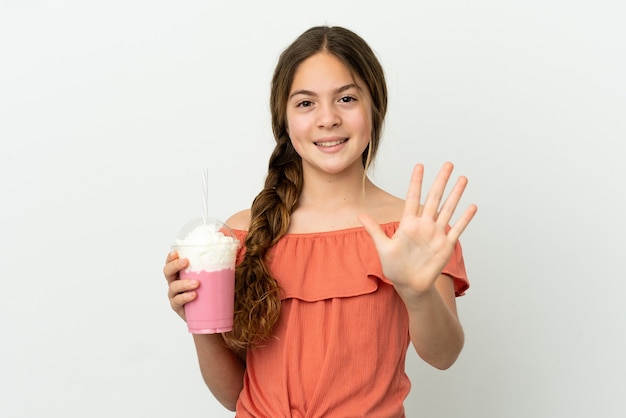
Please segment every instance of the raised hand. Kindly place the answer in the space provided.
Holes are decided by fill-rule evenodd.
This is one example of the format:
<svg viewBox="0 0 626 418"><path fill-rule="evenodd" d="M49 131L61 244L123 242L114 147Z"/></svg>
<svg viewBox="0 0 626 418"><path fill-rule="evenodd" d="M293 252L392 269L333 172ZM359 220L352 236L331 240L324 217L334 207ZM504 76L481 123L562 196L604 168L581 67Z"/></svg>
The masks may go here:
<svg viewBox="0 0 626 418"><path fill-rule="evenodd" d="M385 276L394 283L395 288L418 295L427 293L434 288L434 284L451 256L456 242L477 211L476 205L471 204L453 225L449 224L467 184L467 178L460 176L444 201L444 193L453 169L453 164L448 162L443 165L426 197L423 205L421 204L424 167L420 164L416 165L413 171L402 217L397 230L390 239L372 217L362 214L359 219L373 240L379 255Z"/></svg>

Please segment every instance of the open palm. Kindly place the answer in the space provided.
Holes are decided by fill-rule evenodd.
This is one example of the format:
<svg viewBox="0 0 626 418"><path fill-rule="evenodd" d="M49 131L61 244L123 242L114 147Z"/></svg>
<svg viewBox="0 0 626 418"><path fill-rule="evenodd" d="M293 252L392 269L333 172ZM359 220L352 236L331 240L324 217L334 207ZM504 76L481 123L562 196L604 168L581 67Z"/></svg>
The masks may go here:
<svg viewBox="0 0 626 418"><path fill-rule="evenodd" d="M396 286L419 294L428 292L433 286L452 254L456 242L475 214L478 208L471 204L452 227L449 224L467 184L466 177L459 177L448 196L444 201L444 192L453 170L453 164L448 162L443 165L426 197L423 205L421 204L424 167L420 164L416 165L413 171L402 217L397 230L390 239L372 217L362 214L359 219L373 240L380 258L384 274Z"/></svg>

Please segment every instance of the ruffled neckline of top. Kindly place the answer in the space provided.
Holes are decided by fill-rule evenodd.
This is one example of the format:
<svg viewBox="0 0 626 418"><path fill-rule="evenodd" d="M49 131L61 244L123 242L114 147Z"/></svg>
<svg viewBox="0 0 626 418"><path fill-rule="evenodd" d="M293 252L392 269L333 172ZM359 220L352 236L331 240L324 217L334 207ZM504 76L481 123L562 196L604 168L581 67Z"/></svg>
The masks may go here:
<svg viewBox="0 0 626 418"><path fill-rule="evenodd" d="M283 299L294 298L306 301L316 301L331 298L355 296L375 292L381 283L392 285L391 281L384 276L378 253L368 232L361 226L343 229L306 233L289 233L283 236L268 253L268 267L278 282L283 291ZM460 245L457 243L457 248L443 272L451 276L454 280L455 291L458 297L469 287L466 276ZM245 254L245 241L248 231L232 229L242 244L237 256L237 263L241 262ZM383 231L390 237L395 233L399 225L398 221L380 224Z"/></svg>
<svg viewBox="0 0 626 418"><path fill-rule="evenodd" d="M311 302L334 298L351 297L375 292L381 282L392 284L383 274L378 255L367 231L362 226L346 229L306 233L291 233L284 235L268 253L268 263L270 270L278 282L282 290L282 299L296 299ZM243 259L245 252L245 239L247 231L233 230L243 244L237 260ZM387 234L392 235L398 227L398 222L380 225Z"/></svg>

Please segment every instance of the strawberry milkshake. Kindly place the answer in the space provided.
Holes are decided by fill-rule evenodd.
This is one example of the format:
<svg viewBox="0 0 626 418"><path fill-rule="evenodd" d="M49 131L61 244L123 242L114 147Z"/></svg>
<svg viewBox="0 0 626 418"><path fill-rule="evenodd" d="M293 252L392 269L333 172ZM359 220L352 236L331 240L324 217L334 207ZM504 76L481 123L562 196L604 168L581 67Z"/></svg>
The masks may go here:
<svg viewBox="0 0 626 418"><path fill-rule="evenodd" d="M213 218L205 220L193 220L180 230L178 239L173 247L178 251L179 257L189 259L189 265L186 270L180 272L180 280L198 280L200 284L196 290L197 298L185 305L185 315L189 332L195 334L223 333L232 330L233 322L235 271L235 262L239 242L230 229L223 223Z"/></svg>

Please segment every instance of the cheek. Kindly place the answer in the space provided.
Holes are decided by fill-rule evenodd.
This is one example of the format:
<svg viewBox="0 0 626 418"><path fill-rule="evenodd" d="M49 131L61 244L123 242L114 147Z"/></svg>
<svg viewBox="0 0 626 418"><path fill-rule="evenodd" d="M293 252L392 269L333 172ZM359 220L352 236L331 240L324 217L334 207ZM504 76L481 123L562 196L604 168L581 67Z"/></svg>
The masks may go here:
<svg viewBox="0 0 626 418"><path fill-rule="evenodd" d="M298 129L298 118L288 111L285 114L285 129L287 133L291 136L292 135L297 135Z"/></svg>
<svg viewBox="0 0 626 418"><path fill-rule="evenodd" d="M296 139L304 136L306 131L306 125L302 118L294 117L288 117L286 121L286 130L290 137Z"/></svg>
<svg viewBox="0 0 626 418"><path fill-rule="evenodd" d="M359 118L355 119L354 122L356 125L361 127L361 132L362 130L363 135L370 136L371 136L371 133L373 125L371 116L367 113L365 113L365 112L361 114Z"/></svg>
<svg viewBox="0 0 626 418"><path fill-rule="evenodd" d="M290 135L290 141L292 145L292 146L298 155L302 156L302 148L301 144L298 140L294 140Z"/></svg>

